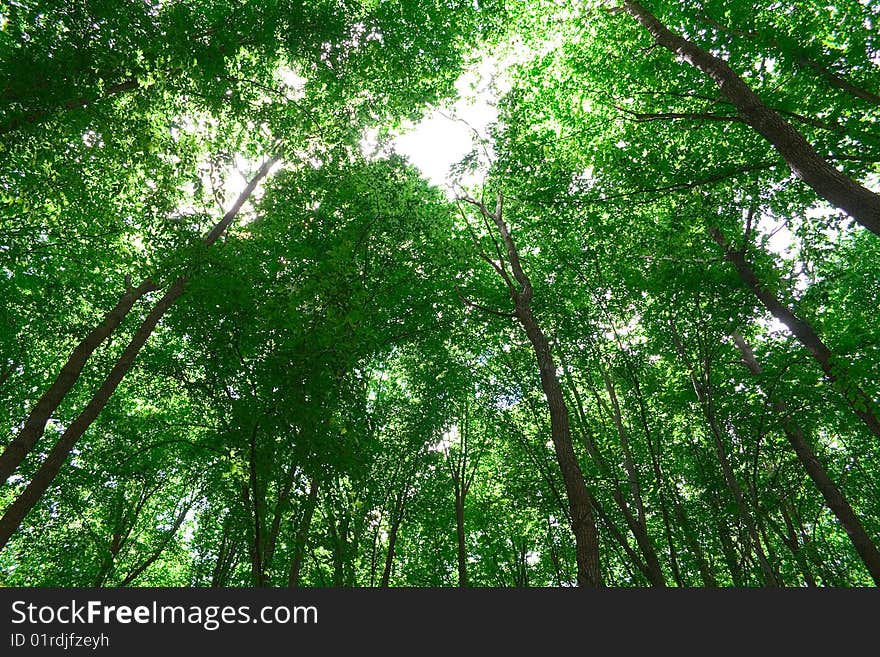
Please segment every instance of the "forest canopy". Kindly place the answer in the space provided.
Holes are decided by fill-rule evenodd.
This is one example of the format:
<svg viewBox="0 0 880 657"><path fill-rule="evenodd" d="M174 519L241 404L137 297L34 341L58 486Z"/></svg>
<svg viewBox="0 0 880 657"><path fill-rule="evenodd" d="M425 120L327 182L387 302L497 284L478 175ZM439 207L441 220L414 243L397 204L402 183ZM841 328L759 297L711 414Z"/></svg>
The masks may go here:
<svg viewBox="0 0 880 657"><path fill-rule="evenodd" d="M273 0L5 0L0 9L0 585L217 587L872 586L880 580L880 1L650 0ZM439 186L398 150L397 137L424 118L452 110L468 76L489 62L494 119L485 129L467 124L473 146Z"/></svg>

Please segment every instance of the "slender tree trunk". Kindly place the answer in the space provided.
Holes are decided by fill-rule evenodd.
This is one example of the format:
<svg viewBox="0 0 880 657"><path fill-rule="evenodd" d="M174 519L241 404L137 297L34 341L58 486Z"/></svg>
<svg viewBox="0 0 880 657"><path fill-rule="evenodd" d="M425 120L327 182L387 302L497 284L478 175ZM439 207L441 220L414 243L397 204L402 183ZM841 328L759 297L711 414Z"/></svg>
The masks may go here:
<svg viewBox="0 0 880 657"><path fill-rule="evenodd" d="M113 569L118 554L122 547L122 536L117 532L113 534L107 555L103 561L101 566L92 586L97 588L103 586L107 578Z"/></svg>
<svg viewBox="0 0 880 657"><path fill-rule="evenodd" d="M786 326L818 363L828 381L840 389L850 407L874 435L880 438L880 420L876 415L871 397L852 381L845 363L827 347L811 324L799 317L779 300L769 289L762 285L752 267L747 261L743 252L732 249L724 236L719 229L714 227L709 229L712 236L724 251L726 259L733 264L741 280L752 293L757 297L770 313Z"/></svg>
<svg viewBox="0 0 880 657"><path fill-rule="evenodd" d="M388 588L393 567L393 563L398 532L405 512L405 493L402 493L396 504L395 515L389 535L389 541L383 573L380 586L383 588Z"/></svg>
<svg viewBox="0 0 880 657"><path fill-rule="evenodd" d="M707 510L714 526L715 533L719 541L723 558L735 587L745 587L747 583L743 576L742 561L737 559L736 550L730 535L730 530L734 528L726 513L724 503L718 494L724 484L723 480L719 482L717 470L713 467L711 471L706 468L701 453L697 452L694 456L694 464L699 471L701 480L704 484L705 491L708 498ZM683 526L692 527L686 514ZM738 514L735 519L737 523L742 522Z"/></svg>
<svg viewBox="0 0 880 657"><path fill-rule="evenodd" d="M655 449L653 434L649 423L645 400L638 377L620 341L619 336L615 333L619 348L632 384L639 410L639 416L644 433L658 494L662 519L670 557L670 566L677 586L681 587L685 585L684 579L680 570L678 554L675 545L672 524L666 498L667 481L664 475L660 461L660 443ZM702 559L702 551L699 549L699 558ZM677 502L674 498L673 503Z"/></svg>
<svg viewBox="0 0 880 657"><path fill-rule="evenodd" d="M792 504L790 511L787 505L783 499L781 507L784 512L784 521L790 528L791 536L798 542L799 550L814 582L813 586L819 586L812 572L816 565L816 561L808 544L810 539L809 539L797 512Z"/></svg>
<svg viewBox="0 0 880 657"><path fill-rule="evenodd" d="M659 44L708 76L717 84L722 96L736 108L741 119L774 146L795 174L831 204L845 211L868 230L880 236L880 196L864 187L835 168L818 153L802 134L773 110L769 108L738 74L724 61L670 30L642 5L634 0L622 0L622 9L642 25Z"/></svg>
<svg viewBox="0 0 880 657"><path fill-rule="evenodd" d="M728 528L725 524L720 516L715 516L715 523L716 532L718 536L724 558L731 576L734 586L742 588L747 584L743 578L741 562L737 560L735 548L728 532Z"/></svg>
<svg viewBox="0 0 880 657"><path fill-rule="evenodd" d="M809 69L823 79L831 86L870 103L880 106L880 95L860 87L836 73L828 67L821 63L804 51L795 47L790 50L789 54L799 66ZM780 47L785 50L785 45Z"/></svg>
<svg viewBox="0 0 880 657"><path fill-rule="evenodd" d="M326 509L328 517L328 526L332 547L333 575L332 587L346 587L346 575L345 568L348 555L348 523L347 510L345 514L337 525L333 497L329 497Z"/></svg>
<svg viewBox="0 0 880 657"><path fill-rule="evenodd" d="M575 413L580 423L582 439L589 455L609 483L612 497L620 510L644 558L634 561L634 565L642 571L652 586L662 587L666 586L665 578L655 549L644 522L644 514L639 518L633 515L619 484L587 428L587 421L581 397L564 356L560 352L560 361L563 373L575 399ZM632 557L628 543L623 549ZM635 474L633 469L632 475L628 474L632 483ZM623 427L618 426L618 431Z"/></svg>
<svg viewBox="0 0 880 657"><path fill-rule="evenodd" d="M231 530L231 524L228 515L223 526L223 532L217 558L212 574L210 586L215 587L221 586L224 579L224 575L226 568L227 557L230 550L229 546Z"/></svg>
<svg viewBox="0 0 880 657"><path fill-rule="evenodd" d="M114 391L133 365L137 355L151 334L158 322L184 290L188 279L182 278L176 281L150 311L103 383L81 414L70 424L34 475L30 483L7 509L0 521L0 550L5 546L26 515L40 499L52 483L78 440L97 417L106 405Z"/></svg>
<svg viewBox="0 0 880 657"><path fill-rule="evenodd" d="M876 105L880 105L880 95L859 86L840 75L827 65L819 61L816 55L801 47L797 41L787 35L782 37L770 36L754 31L733 29L707 16L705 17L714 27L736 36L754 38L777 49L786 57L799 67L810 70L826 81L829 86L833 87Z"/></svg>
<svg viewBox="0 0 880 657"><path fill-rule="evenodd" d="M705 554L695 533L691 522L680 502L677 489L671 491L673 510L676 517L682 529L688 547L696 559L702 582L704 587L709 587L714 588L719 585L710 565L705 558Z"/></svg>
<svg viewBox="0 0 880 657"><path fill-rule="evenodd" d="M758 533L762 540L762 543L766 552L768 562L772 564L780 562L774 551L773 545L769 538L766 527L767 521L761 512L759 500L755 499L754 503L755 507L755 520ZM778 586L787 586L781 571L774 568L773 573Z"/></svg>
<svg viewBox="0 0 880 657"><path fill-rule="evenodd" d="M249 500L253 518L252 530L253 536L251 547L251 559L252 581L254 586L259 587L265 586L265 575L262 558L264 549L263 544L263 493L260 487L257 465L257 452L256 441L259 424L255 423L249 435L248 447L249 495Z"/></svg>
<svg viewBox="0 0 880 657"><path fill-rule="evenodd" d="M112 536L107 555L92 586L99 587L103 586L107 578L113 570L117 556L124 547L136 524L141 511L153 492L145 486L138 496L137 502L133 507L130 516L124 507L120 510L116 526ZM127 506L124 492L122 492L120 502L123 506Z"/></svg>
<svg viewBox="0 0 880 657"><path fill-rule="evenodd" d="M665 477L660 462L660 455L656 451L652 446L652 442L649 437L648 444L658 486L661 496L661 508L665 508L665 498L663 494L664 488L668 492L672 506L673 514L681 529L687 546L697 561L698 568L703 586L713 588L719 586L710 565L707 561L698 536L680 500L680 494L676 485Z"/></svg>
<svg viewBox="0 0 880 657"><path fill-rule="evenodd" d="M262 562L268 584L269 576L271 572L283 515L288 504L293 485L296 472L296 466L292 463L289 467L282 486L279 490L276 500L272 521L266 536L264 551Z"/></svg>
<svg viewBox="0 0 880 657"><path fill-rule="evenodd" d="M578 583L582 586L601 586L598 537L586 486L571 440L568 411L560 383L556 375L556 366L551 354L548 340L540 328L527 301L520 296L517 302L517 316L533 347L538 362L542 387L546 396L551 418L551 435L568 497L573 530L575 534L578 569Z"/></svg>
<svg viewBox="0 0 880 657"><path fill-rule="evenodd" d="M594 495L590 492L590 498L591 504L596 514L610 536L621 547L631 563L644 576L646 581L650 583L652 578L652 571L645 562L633 548L629 544L626 537L618 528L613 519Z"/></svg>
<svg viewBox="0 0 880 657"><path fill-rule="evenodd" d="M151 565L157 560L169 545L183 523L192 505L188 503L179 513L172 527L162 541L150 555L150 556L133 569L120 583L119 586L123 587L131 584Z"/></svg>
<svg viewBox="0 0 880 657"><path fill-rule="evenodd" d="M770 402L788 440L808 475L816 486L829 508L843 527L875 583L880 586L880 552L842 492L828 474L813 452L801 428L790 419L786 404L783 400L771 397ZM763 369L757 361L751 348L738 333L733 333L733 339L747 367L754 375L759 376Z"/></svg>
<svg viewBox="0 0 880 657"><path fill-rule="evenodd" d="M160 290L159 286L148 279L135 288L129 288L119 299L114 307L103 319L73 350L55 380L37 402L26 420L22 429L0 456L0 482L5 482L21 463L43 434L48 420L78 380L86 363L94 351L108 338L127 316L136 302L148 292ZM238 214L260 182L278 160L280 156L271 156L261 167L227 212L204 238L204 246L211 246L222 235ZM171 287L180 283L180 278Z"/></svg>
<svg viewBox="0 0 880 657"><path fill-rule="evenodd" d="M808 587L813 588L817 587L817 583L810 568L810 565L801 548L800 540L789 513L784 502L780 500L780 515L782 516L786 531L785 532L777 531L783 541L789 549L797 562L806 583Z"/></svg>
<svg viewBox="0 0 880 657"><path fill-rule="evenodd" d="M465 501L476 471L476 465L471 465L469 461L469 423L468 404L465 403L459 421L459 449L457 453L446 452L446 460L450 473L454 496L454 507L456 519L456 533L458 576L458 586L464 588L468 586L467 571L467 555L465 521Z"/></svg>
<svg viewBox="0 0 880 657"><path fill-rule="evenodd" d="M636 511L637 520L642 527L646 527L646 518L637 468L633 459L629 445L629 435L624 423L614 384L608 374L603 368L602 375L611 403L611 413L621 444L621 448L624 458L624 467L626 471L631 494Z"/></svg>
<svg viewBox="0 0 880 657"><path fill-rule="evenodd" d="M638 472L630 450L628 432L624 425L621 411L614 385L607 373L603 370L603 379L612 404L611 412L621 443L621 447L624 458L624 468L626 472L633 502L636 509L636 515L633 526L637 528L634 534L644 555L651 572L649 579L654 586L666 587L666 583L656 551L647 529L647 524Z"/></svg>
<svg viewBox="0 0 880 657"><path fill-rule="evenodd" d="M457 543L458 575L458 586L464 588L468 586L467 571L467 561L466 538L464 518L464 500L457 490L456 492L455 501L456 529Z"/></svg>
<svg viewBox="0 0 880 657"><path fill-rule="evenodd" d="M136 302L148 292L159 289L152 281L147 280L136 288L126 290L121 296L112 310L106 314L102 321L83 338L73 350L55 380L35 404L18 435L10 442L0 456L0 483L5 482L27 456L44 432L47 423L66 395L77 381L87 361L92 354L114 331L128 314Z"/></svg>
<svg viewBox="0 0 880 657"><path fill-rule="evenodd" d="M370 566L370 587L375 587L378 565L379 535L383 518L381 514L376 523L372 536L372 544Z"/></svg>
<svg viewBox="0 0 880 657"><path fill-rule="evenodd" d="M665 490L667 483L660 464L659 456L653 445L652 433L647 421L647 416L641 391L633 372L634 388L639 405L641 419L645 435L659 500L659 504L670 558L670 565L675 582L679 587L686 586L679 565L679 557L675 546L673 530L667 503ZM700 550L700 559L702 555Z"/></svg>
<svg viewBox="0 0 880 657"><path fill-rule="evenodd" d="M733 496L749 535L753 542L755 554L764 578L765 586L779 586L778 577L770 564L762 546L755 519L748 507L745 496L729 461L720 431L714 420L709 421L717 457L727 486Z"/></svg>
<svg viewBox="0 0 880 657"><path fill-rule="evenodd" d="M666 540L670 558L670 565L675 583L679 587L686 586L679 567L679 559L675 544L670 518L666 505L665 496L662 489L658 489L658 495L660 503L661 515L664 527L664 533Z"/></svg>
<svg viewBox="0 0 880 657"><path fill-rule="evenodd" d="M599 540L589 494L572 444L568 410L557 374L548 339L541 329L532 311L530 304L533 294L532 284L521 265L518 252L508 227L502 216L503 196L499 193L494 214L482 202L471 199L462 199L478 207L485 220L493 222L502 239L508 263L513 274L512 280L502 260L501 264L482 254L507 284L514 306L514 315L525 332L533 348L539 369L541 385L546 397L551 421L551 437L567 494L572 528L575 538L579 586L602 586L599 552Z"/></svg>
<svg viewBox="0 0 880 657"><path fill-rule="evenodd" d="M297 528L294 544L294 552L289 571L288 582L288 587L295 588L299 586L299 578L309 534L313 515L316 507L319 489L319 481L316 476L312 478L308 495L300 522Z"/></svg>
<svg viewBox="0 0 880 657"><path fill-rule="evenodd" d="M717 459L725 482L736 504L740 516L753 543L753 547L762 573L765 586L779 586L778 577L768 560L761 543L755 518L749 508L743 491L730 463L724 442L722 429L715 413L713 401L708 383L708 366L706 366L706 383L701 382L687 362L687 355L677 334L673 333L674 346L688 369L690 379L698 401L709 428Z"/></svg>
<svg viewBox="0 0 880 657"><path fill-rule="evenodd" d="M138 354L153 332L159 321L183 293L188 283L187 276L181 276L171 284L162 297L154 304L103 382L79 416L66 429L37 471L26 488L6 510L0 521L0 550L3 549L28 512L39 500L52 483L78 440L92 424L106 405L115 390L133 366ZM205 245L210 246L218 239L235 218L256 187L280 157L275 154L267 160L224 216L205 237ZM67 389L73 386L74 380Z"/></svg>
<svg viewBox="0 0 880 657"><path fill-rule="evenodd" d="M527 559L528 553L528 545L524 539L522 543L518 545L514 541L514 568L513 581L514 587L529 587L528 563Z"/></svg>

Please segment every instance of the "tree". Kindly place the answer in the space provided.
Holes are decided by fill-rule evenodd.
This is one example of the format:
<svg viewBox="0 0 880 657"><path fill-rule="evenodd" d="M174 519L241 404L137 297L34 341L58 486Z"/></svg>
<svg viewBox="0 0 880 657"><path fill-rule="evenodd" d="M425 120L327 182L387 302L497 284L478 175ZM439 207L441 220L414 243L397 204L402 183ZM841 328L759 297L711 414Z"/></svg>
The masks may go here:
<svg viewBox="0 0 880 657"><path fill-rule="evenodd" d="M877 8L872 3L653 0L649 3L351 1L343 4L279 2L57 3L23 0L0 11L0 470L0 583L11 586L508 587L545 586L868 586L880 582L880 427L880 344L876 177L880 160ZM430 112L448 110L478 70L487 71L496 116L439 188L395 150L395 135Z"/></svg>

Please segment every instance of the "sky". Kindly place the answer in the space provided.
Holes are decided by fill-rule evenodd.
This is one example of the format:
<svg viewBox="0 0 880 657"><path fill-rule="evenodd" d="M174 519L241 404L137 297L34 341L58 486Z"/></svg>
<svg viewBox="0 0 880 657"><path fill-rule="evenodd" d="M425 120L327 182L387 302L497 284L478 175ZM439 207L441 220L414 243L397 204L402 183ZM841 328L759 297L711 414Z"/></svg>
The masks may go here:
<svg viewBox="0 0 880 657"><path fill-rule="evenodd" d="M449 106L430 108L419 123L406 125L392 142L394 150L408 159L432 184L448 189L452 183L448 169L469 153L474 146L478 135L487 138L487 127L497 119L496 106L498 81L493 79L500 67L494 58L486 57L460 77L456 84L456 99ZM248 177L261 163L236 154L234 165L224 185L224 193L227 205L238 196L248 183ZM282 80L294 96L301 94L303 79L286 69L281 71ZM375 130L365 135L361 150L368 155L376 150ZM464 180L465 185L474 181Z"/></svg>
<svg viewBox="0 0 880 657"><path fill-rule="evenodd" d="M502 62L491 56L485 56L459 78L456 84L457 98L446 106L429 109L418 123L407 125L392 141L394 150L408 158L431 183L449 190L452 196L450 167L459 161L473 149L479 138L486 139L488 126L497 120L496 100L508 85L501 74L510 60ZM755 229L770 237L766 247L781 257L791 256L795 238L784 223L762 215ZM234 171L226 185L227 195L234 199L247 183L245 174L258 166L236 156ZM281 77L293 97L301 95L305 80L288 70L283 70ZM362 147L366 155L376 150L375 133L366 135ZM524 56L525 51L521 46L513 49L512 61ZM817 208L808 214L814 217L826 213L827 209ZM462 181L465 185L478 182L472 178Z"/></svg>
<svg viewBox="0 0 880 657"><path fill-rule="evenodd" d="M427 112L421 122L410 126L393 141L396 152L407 156L410 161L433 184L443 187L450 186L449 167L462 159L474 146L476 137L475 132L483 138L487 137L487 127L497 119L497 111L495 106L496 96L491 79L499 67L494 59L486 58L471 70L466 72L456 83L458 98L449 109L440 108Z"/></svg>
<svg viewBox="0 0 880 657"><path fill-rule="evenodd" d="M430 182L441 187L449 187L452 183L449 173L450 166L458 162L475 146L475 132L483 138L487 137L487 127L497 119L497 88L493 88L493 75L496 79L494 87L505 86L497 81L499 62L491 58L487 58L460 78L457 83L458 98L449 109L438 108L428 112L418 124L408 126L393 142L396 151L406 156ZM766 247L781 257L791 256L794 237L784 222L762 216L756 229L770 237ZM824 215L828 210L824 208L817 208L809 214L813 217Z"/></svg>

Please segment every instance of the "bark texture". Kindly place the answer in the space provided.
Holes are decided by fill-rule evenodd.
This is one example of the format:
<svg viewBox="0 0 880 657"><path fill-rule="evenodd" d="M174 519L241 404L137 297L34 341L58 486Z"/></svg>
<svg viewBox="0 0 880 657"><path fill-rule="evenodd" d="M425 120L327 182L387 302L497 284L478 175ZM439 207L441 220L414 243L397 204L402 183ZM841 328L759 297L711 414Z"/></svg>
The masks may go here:
<svg viewBox="0 0 880 657"><path fill-rule="evenodd" d="M804 136L777 112L767 106L751 88L725 61L670 30L640 3L633 0L624 0L621 8L649 32L656 42L708 76L715 82L722 96L736 108L739 117L772 145L783 158L793 173L807 184L820 196L847 213L863 226L880 236L880 196L839 171L817 152Z"/></svg>
<svg viewBox="0 0 880 657"><path fill-rule="evenodd" d="M316 507L319 489L319 481L317 477L313 477L311 481L308 495L300 522L297 528L294 546L294 554L290 565L288 577L288 587L295 588L299 586L299 580L313 515Z"/></svg>

